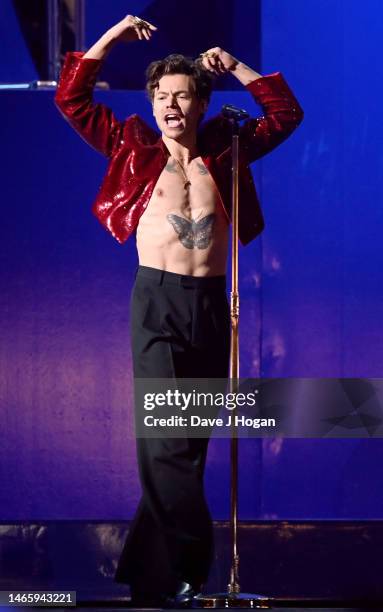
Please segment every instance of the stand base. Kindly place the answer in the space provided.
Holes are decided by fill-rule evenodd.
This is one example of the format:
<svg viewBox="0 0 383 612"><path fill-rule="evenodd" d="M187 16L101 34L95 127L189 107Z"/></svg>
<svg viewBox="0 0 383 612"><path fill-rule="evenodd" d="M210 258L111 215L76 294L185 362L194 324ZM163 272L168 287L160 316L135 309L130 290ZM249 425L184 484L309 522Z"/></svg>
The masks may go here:
<svg viewBox="0 0 383 612"><path fill-rule="evenodd" d="M223 592L209 595L201 595L194 598L192 606L194 608L239 608L262 609L271 609L271 599L265 595L245 593L235 593Z"/></svg>

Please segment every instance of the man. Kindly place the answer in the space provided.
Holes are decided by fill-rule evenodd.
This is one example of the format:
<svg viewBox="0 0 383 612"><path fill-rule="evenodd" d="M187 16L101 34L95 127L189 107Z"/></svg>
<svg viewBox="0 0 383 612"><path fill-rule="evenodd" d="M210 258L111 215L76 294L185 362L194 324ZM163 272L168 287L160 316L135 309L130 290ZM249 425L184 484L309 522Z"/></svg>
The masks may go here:
<svg viewBox="0 0 383 612"><path fill-rule="evenodd" d="M121 244L135 231L139 263L131 300L131 333L134 378L225 378L228 373L230 330L230 316L225 287L231 197L231 123L221 115L199 126L207 108L212 88L212 76L230 72L244 85L264 110L266 116L246 121L240 132L239 189L239 235L243 244L247 244L263 230L263 219L248 164L276 147L299 125L303 116L302 110L281 74L277 73L263 77L219 47L208 50L195 62L180 55L172 55L149 66L147 73L147 89L160 135L135 114L119 122L111 110L92 101L92 90L102 61L118 41L150 40L157 27L130 14L104 34L86 54L75 52L68 54L55 99L57 105L70 123L88 143L110 158L108 170L93 209L96 216ZM212 522L203 491L203 477L208 439L159 438L137 440L138 463L143 494L120 559L115 579L130 584L133 604L142 606L149 605L188 606L207 578L213 555Z"/></svg>

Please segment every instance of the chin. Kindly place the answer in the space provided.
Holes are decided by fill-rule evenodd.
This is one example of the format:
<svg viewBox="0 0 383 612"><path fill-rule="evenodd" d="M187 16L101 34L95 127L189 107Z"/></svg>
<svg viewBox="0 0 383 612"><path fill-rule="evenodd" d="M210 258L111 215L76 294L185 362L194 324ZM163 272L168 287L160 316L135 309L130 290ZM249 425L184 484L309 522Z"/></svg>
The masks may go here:
<svg viewBox="0 0 383 612"><path fill-rule="evenodd" d="M185 133L184 131L180 131L176 133L174 132L163 131L164 135L171 139L177 140L181 139L185 137Z"/></svg>

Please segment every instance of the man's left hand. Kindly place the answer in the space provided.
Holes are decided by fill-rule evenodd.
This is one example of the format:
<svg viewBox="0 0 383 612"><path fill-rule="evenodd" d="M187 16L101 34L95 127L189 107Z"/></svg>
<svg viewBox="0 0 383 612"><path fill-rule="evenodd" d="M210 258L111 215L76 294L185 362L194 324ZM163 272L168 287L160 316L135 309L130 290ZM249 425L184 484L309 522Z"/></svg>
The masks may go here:
<svg viewBox="0 0 383 612"><path fill-rule="evenodd" d="M223 74L233 70L238 65L239 61L230 54L219 47L215 47L206 51L200 55L200 60L203 66L208 70L212 72L217 75Z"/></svg>

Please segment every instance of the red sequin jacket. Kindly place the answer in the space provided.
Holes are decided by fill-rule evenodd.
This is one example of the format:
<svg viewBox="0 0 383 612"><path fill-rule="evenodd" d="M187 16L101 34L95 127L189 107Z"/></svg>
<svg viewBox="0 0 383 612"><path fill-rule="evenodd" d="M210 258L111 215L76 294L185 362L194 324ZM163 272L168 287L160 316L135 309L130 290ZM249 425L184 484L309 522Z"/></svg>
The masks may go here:
<svg viewBox="0 0 383 612"><path fill-rule="evenodd" d="M160 135L137 114L133 114L123 121L117 119L110 108L93 102L93 90L102 61L83 57L83 52L70 52L66 55L55 97L56 105L73 128L92 146L110 159L107 171L91 211L120 243L124 243L135 230L140 217L146 208L158 179L167 162L169 153ZM261 232L264 226L263 218L249 165L282 143L295 129L303 119L303 111L280 72L276 72L257 79L245 86L256 102L261 105L264 116L247 119L240 128L239 145L239 237L242 244L247 244ZM220 115L201 123L198 135L198 147L202 158L217 186L226 215L229 220L231 216L231 128L229 120Z"/></svg>

